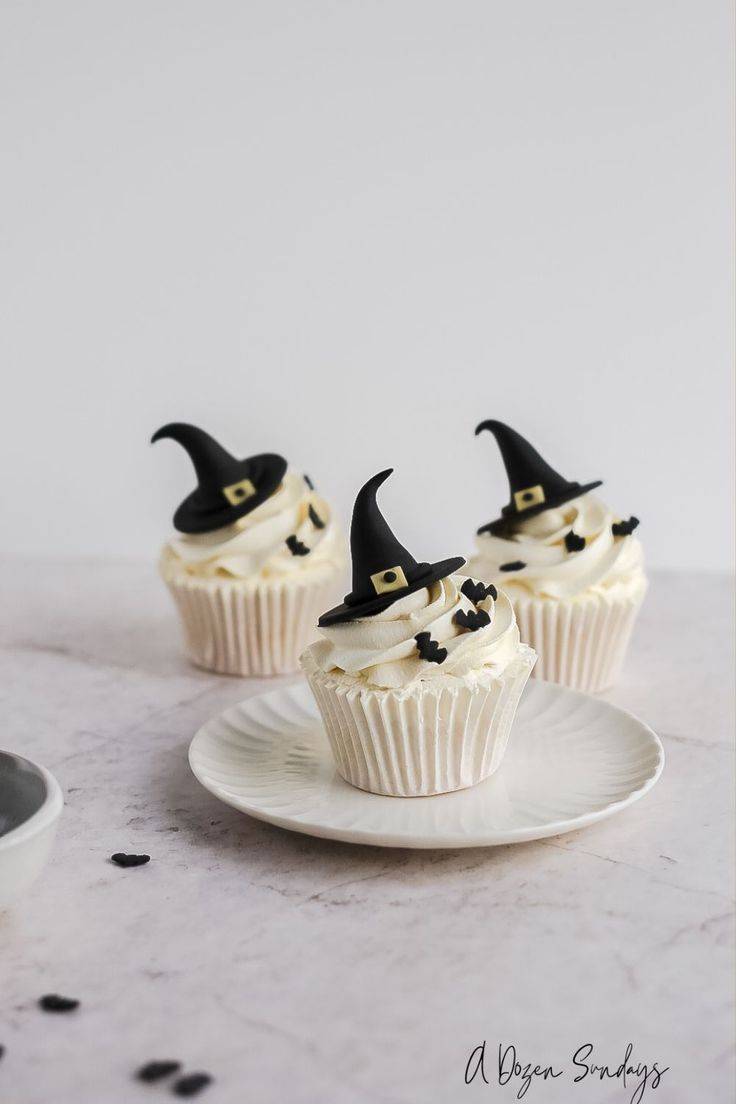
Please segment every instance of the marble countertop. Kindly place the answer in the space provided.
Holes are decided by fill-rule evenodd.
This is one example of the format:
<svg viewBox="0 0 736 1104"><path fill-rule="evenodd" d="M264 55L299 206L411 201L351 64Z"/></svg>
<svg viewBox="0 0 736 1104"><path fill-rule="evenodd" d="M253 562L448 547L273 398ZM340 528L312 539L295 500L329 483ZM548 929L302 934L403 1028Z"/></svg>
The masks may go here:
<svg viewBox="0 0 736 1104"><path fill-rule="evenodd" d="M132 562L6 562L1 573L3 728L0 746L43 762L59 779L67 800L52 860L33 892L0 919L0 1099L9 1104L124 1104L173 1098L166 1087L139 1085L131 1073L148 1059L172 1057L217 1079L198 1099L216 1104L399 1104L516 1100L521 1081L497 1084L498 1045L515 1044L519 1061L562 1070L558 1079L536 1079L523 1099L529 1104L629 1104L638 1078L573 1081L575 1049L592 1042L592 1060L618 1067L630 1042L633 1061L669 1067L656 1090L648 1084L643 1098L664 1104L725 1103L732 1098L733 682L731 583L727 576L655 575L619 687L604 697L640 715L661 735L668 760L663 776L651 794L624 814L575 834L518 846L462 851L391 851L311 839L260 823L225 807L200 788L187 767L187 744L202 721L266 685L208 675L190 668L181 655L174 612L153 568ZM74 1014L51 1016L36 1009L37 998L48 991L76 997L83 1003ZM468 1057L485 1039L488 1081L463 1084ZM122 871L107 860L116 851L149 852L148 866Z"/></svg>

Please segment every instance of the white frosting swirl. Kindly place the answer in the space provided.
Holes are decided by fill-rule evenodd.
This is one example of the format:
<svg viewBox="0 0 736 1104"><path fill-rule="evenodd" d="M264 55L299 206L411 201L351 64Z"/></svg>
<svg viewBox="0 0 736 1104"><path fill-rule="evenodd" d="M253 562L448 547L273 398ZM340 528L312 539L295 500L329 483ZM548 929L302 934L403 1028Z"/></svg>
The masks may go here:
<svg viewBox="0 0 736 1104"><path fill-rule="evenodd" d="M356 683L366 683L383 688L400 688L420 680L488 674L499 675L519 654L522 647L514 613L508 598L500 591L496 601L489 597L476 605L460 591L465 576L454 575L399 599L381 613L352 621L326 626L320 630L325 638L310 646L309 652L316 665L326 672L338 671L354 677ZM445 660L439 664L421 658L415 638L421 632L429 632L431 639L448 652ZM454 618L458 611L470 611L484 609L490 615L490 623L474 632L455 624Z"/></svg>
<svg viewBox="0 0 736 1104"><path fill-rule="evenodd" d="M164 575L187 575L207 578L228 577L238 580L280 578L321 570L342 568L345 561L345 542L327 501L309 486L301 473L288 469L278 489L265 501L232 525L208 533L179 535L172 538L164 548L161 565ZM293 536L310 550L306 555L294 555L285 541ZM310 515L310 507L323 526L319 527Z"/></svg>
<svg viewBox="0 0 736 1104"><path fill-rule="evenodd" d="M503 537L484 532L477 537L477 551L467 565L474 575L486 581L502 585L512 598L528 595L557 599L568 599L589 591L607 592L616 587L637 588L645 585L642 547L636 536L614 537L611 526L622 519L590 493L555 508L543 511L526 519L515 520L512 534ZM581 551L569 552L565 544L565 537L571 530L587 542ZM509 572L501 571L501 565L514 562L524 563L523 568Z"/></svg>

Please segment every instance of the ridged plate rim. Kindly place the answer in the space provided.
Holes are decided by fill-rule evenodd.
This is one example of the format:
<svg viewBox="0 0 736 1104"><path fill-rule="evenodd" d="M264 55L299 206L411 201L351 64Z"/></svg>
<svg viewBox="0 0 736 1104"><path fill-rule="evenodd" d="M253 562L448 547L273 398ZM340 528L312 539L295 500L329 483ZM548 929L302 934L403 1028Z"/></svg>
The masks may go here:
<svg viewBox="0 0 736 1104"><path fill-rule="evenodd" d="M571 816L499 829L480 824L469 833L464 820L476 810L487 809L485 794L491 795L495 779L502 777L506 759L495 776L475 787L451 794L419 798L380 797L354 788L336 776L326 735L307 683L298 682L251 697L211 718L196 733L189 747L189 765L200 784L220 801L250 816L285 829L322 838L383 847L438 849L507 845L573 832L619 813L647 794L660 778L665 761L663 745L654 731L635 715L609 702L540 680L532 680L526 688L512 732L507 759L513 761L512 748L519 749L536 718L533 710L568 708L571 716L582 706L600 721L617 727L635 740L628 769L634 769L635 781L623 797ZM310 725L273 727L273 763L291 748L299 749L298 738L309 736L313 761L326 775L311 786L315 796L330 791L353 812L354 824L337 823L329 802L317 805L316 816L279 812L263 782L242 755L246 738L264 740L255 730L264 724L253 716L256 710L269 710L276 716L286 707L305 711ZM402 818L412 820L412 806L419 810L424 803L433 803L432 812L440 814L447 823L441 830L401 828ZM274 777L281 787L278 805L305 785L309 791L306 773L282 768ZM360 817L374 819L380 811L379 826L360 827ZM250 780L250 794L235 793L233 788ZM644 762L638 774L634 768L637 757ZM552 779L549 786L550 797L555 797ZM276 746L278 735L287 741ZM224 742L222 732L226 730L229 740ZM589 746L595 750L595 734Z"/></svg>

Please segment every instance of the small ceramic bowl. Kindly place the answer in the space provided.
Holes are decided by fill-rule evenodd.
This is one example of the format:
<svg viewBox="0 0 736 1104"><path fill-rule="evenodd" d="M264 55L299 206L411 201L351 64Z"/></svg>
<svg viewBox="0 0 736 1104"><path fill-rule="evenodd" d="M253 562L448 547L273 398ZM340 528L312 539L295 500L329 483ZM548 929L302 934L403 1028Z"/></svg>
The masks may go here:
<svg viewBox="0 0 736 1104"><path fill-rule="evenodd" d="M38 877L49 855L63 805L62 791L55 778L43 767L15 754L0 751L0 911L6 908L24 893Z"/></svg>

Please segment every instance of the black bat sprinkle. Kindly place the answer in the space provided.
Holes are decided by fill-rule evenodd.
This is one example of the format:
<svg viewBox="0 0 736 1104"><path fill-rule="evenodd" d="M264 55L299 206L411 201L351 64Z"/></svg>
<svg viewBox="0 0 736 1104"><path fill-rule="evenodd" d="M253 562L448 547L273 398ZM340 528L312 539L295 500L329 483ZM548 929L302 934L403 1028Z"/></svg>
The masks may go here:
<svg viewBox="0 0 736 1104"><path fill-rule="evenodd" d="M41 1009L48 1012L61 1013L73 1011L79 1006L80 1001L76 999L64 997L57 994L47 994L39 999L39 1005Z"/></svg>
<svg viewBox="0 0 736 1104"><path fill-rule="evenodd" d="M180 1078L174 1083L172 1091L176 1095L182 1097L188 1097L196 1095L210 1084L213 1079L211 1075L199 1072L190 1074Z"/></svg>
<svg viewBox="0 0 736 1104"><path fill-rule="evenodd" d="M585 538L576 534L571 529L565 536L564 541L567 551L571 553L580 551L585 548L586 542Z"/></svg>
<svg viewBox="0 0 736 1104"><path fill-rule="evenodd" d="M147 864L150 860L150 856L145 854L114 853L111 857L111 861L120 867L127 868L139 866Z"/></svg>
<svg viewBox="0 0 736 1104"><path fill-rule="evenodd" d="M139 1069L136 1074L137 1079L147 1083L153 1083L168 1077L177 1072L181 1067L181 1062L174 1060L154 1060L149 1062Z"/></svg>
<svg viewBox="0 0 736 1104"><path fill-rule="evenodd" d="M640 523L638 518L631 516L627 521L623 520L612 525L612 533L614 537L623 537L631 535Z"/></svg>
<svg viewBox="0 0 736 1104"><path fill-rule="evenodd" d="M421 658L429 662L440 664L446 659L448 653L446 648L441 648L437 641L432 640L430 633L425 631L420 633L415 636L418 651Z"/></svg>
<svg viewBox="0 0 736 1104"><path fill-rule="evenodd" d="M492 584L486 585L482 583L468 578L466 579L461 588L461 592L471 601L476 605L488 597L490 597L495 601L498 596L496 587Z"/></svg>
<svg viewBox="0 0 736 1104"><path fill-rule="evenodd" d="M453 616L453 622L461 627L474 632L490 624L491 620L490 616L486 610L466 611L460 610Z"/></svg>
<svg viewBox="0 0 736 1104"><path fill-rule="evenodd" d="M285 542L293 556L305 556L309 554L310 550L305 544L298 539L296 535L290 535Z"/></svg>

